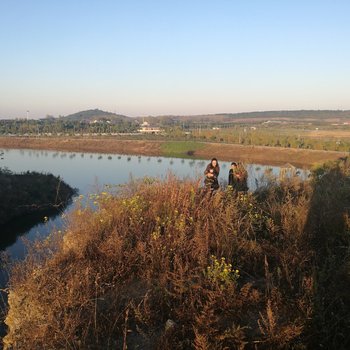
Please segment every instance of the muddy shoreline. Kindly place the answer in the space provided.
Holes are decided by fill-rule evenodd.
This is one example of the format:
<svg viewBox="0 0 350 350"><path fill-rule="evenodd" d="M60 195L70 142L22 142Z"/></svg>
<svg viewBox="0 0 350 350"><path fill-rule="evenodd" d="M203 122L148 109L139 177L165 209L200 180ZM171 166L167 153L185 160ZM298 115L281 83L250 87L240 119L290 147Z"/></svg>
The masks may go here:
<svg viewBox="0 0 350 350"><path fill-rule="evenodd" d="M153 140L134 140L118 139L110 137L93 137L89 138L75 137L0 137L0 148L29 149L52 150L63 151L84 152L154 156L166 156L161 146L169 141ZM344 152L297 149L277 147L253 146L245 146L241 145L204 142L202 148L194 151L192 157L200 159L208 159L215 157L223 161L242 161L246 163L254 163L266 165L282 165L289 163L295 166L308 168L315 163L322 163L329 160L335 160L348 154Z"/></svg>

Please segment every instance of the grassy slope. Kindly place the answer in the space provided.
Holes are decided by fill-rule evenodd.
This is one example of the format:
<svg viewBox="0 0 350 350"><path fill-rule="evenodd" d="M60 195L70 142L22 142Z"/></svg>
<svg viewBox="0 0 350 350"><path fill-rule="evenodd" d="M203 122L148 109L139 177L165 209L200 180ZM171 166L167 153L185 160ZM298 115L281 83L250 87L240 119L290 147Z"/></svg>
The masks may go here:
<svg viewBox="0 0 350 350"><path fill-rule="evenodd" d="M349 334L345 331L350 325L350 307L348 291L350 287L349 220L344 215L350 203L349 161L345 161L318 169L313 180L307 184L294 179L277 186L273 183L255 194L236 194L220 192L212 196L202 193L197 183L181 182L173 178L160 182L146 179L123 188L117 195L104 192L92 198L98 210L78 207L71 217L64 236L54 235L49 239L37 244L25 262L16 266L11 277L9 298L10 308L6 321L9 327L9 333L5 340L6 347L14 346L20 349L49 348L113 349L120 348L167 349L301 349L322 347L330 349L346 348L350 341Z"/></svg>

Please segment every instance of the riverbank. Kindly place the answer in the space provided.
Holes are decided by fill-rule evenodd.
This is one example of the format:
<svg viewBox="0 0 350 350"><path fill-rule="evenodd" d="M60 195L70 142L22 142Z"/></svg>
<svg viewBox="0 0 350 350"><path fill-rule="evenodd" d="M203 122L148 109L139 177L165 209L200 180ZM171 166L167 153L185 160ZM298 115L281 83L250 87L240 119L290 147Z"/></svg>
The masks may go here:
<svg viewBox="0 0 350 350"><path fill-rule="evenodd" d="M4 224L8 224L14 220L23 219L24 216L41 214L44 214L53 210L62 208L69 200L76 191L59 178L49 174L44 174L33 172L29 172L21 174L16 174L6 171L0 169L0 229Z"/></svg>
<svg viewBox="0 0 350 350"><path fill-rule="evenodd" d="M338 159L347 155L346 152L327 151L258 146L247 146L232 144L201 142L171 141L152 140L129 140L106 137L90 138L66 137L0 137L0 147L5 148L12 148L35 149L80 152L88 152L114 154L124 154L154 156L191 157L199 159L209 159L216 156L219 160L228 161L241 161L247 163L254 163L266 165L282 165L289 163L298 167L311 167L313 164Z"/></svg>

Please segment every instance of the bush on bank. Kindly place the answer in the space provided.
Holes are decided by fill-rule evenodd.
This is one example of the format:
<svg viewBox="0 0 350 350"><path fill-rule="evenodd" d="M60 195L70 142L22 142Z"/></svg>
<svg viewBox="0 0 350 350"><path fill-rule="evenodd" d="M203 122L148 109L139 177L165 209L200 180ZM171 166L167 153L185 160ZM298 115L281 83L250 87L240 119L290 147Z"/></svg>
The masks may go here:
<svg viewBox="0 0 350 350"><path fill-rule="evenodd" d="M9 329L4 341L6 349L137 349L274 349L345 348L349 344L350 306L348 292L350 286L349 223L347 211L350 201L349 160L342 160L316 172L312 180L303 182L295 177L280 184L270 183L253 194L235 193L223 191L212 195L203 193L199 183L178 180L170 176L166 181L147 179L131 183L115 193L107 191L91 197L91 205L77 207L68 220L67 227L64 233L57 232L44 241L35 244L25 261L14 266L11 276L9 291L9 309L6 320Z"/></svg>
<svg viewBox="0 0 350 350"><path fill-rule="evenodd" d="M28 172L17 174L11 172L5 169L0 169L0 225L7 223L12 220L28 214L47 211L49 209L62 207L72 196L76 191L59 178L51 174L44 174L36 172Z"/></svg>

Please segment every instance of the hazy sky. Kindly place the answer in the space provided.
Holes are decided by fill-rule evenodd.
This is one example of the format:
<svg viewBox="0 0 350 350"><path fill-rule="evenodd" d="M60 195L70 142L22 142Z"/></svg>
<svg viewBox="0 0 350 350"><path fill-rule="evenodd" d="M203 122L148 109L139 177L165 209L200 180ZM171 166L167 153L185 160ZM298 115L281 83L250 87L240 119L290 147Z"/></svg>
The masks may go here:
<svg viewBox="0 0 350 350"><path fill-rule="evenodd" d="M350 109L350 0L158 0L91 1L84 0L0 0L0 117L25 117L28 109L30 117L36 118L50 114L58 116L92 108L97 108L128 115L190 114L290 109Z"/></svg>

